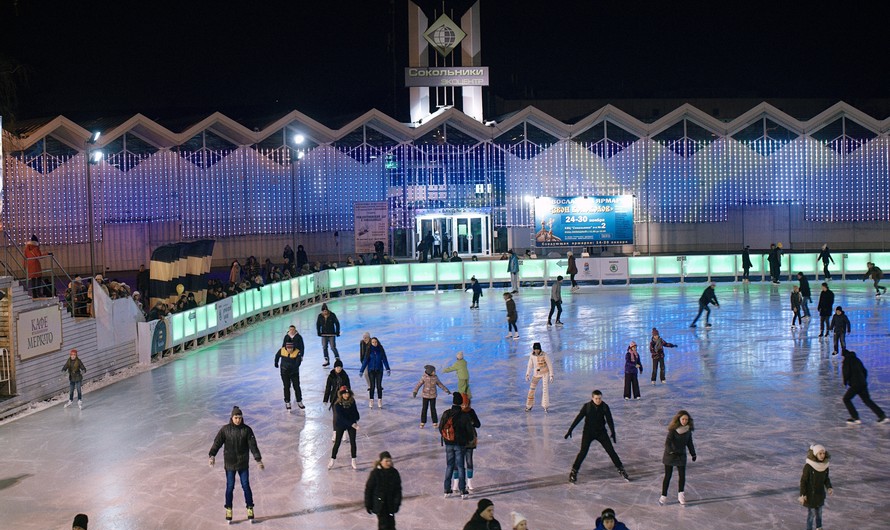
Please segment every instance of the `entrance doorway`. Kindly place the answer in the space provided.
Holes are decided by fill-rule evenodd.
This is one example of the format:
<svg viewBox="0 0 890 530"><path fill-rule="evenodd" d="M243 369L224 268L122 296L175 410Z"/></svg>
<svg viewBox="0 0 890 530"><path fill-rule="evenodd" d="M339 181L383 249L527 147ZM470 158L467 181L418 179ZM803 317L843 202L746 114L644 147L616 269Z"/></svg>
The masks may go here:
<svg viewBox="0 0 890 530"><path fill-rule="evenodd" d="M433 238L433 244L429 255L434 259L440 259L443 254L451 256L455 250L461 258L476 255L489 255L491 250L491 228L489 215L478 213L461 213L452 215L436 214L424 214L416 217L416 229L413 235L412 248L416 248L427 234L431 234Z"/></svg>

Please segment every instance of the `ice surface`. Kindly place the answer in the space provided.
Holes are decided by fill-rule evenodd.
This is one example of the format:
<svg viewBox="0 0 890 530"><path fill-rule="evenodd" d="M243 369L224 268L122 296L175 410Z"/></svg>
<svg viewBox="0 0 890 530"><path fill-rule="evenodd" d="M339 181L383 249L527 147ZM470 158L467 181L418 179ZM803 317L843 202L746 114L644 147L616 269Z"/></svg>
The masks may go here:
<svg viewBox="0 0 890 530"><path fill-rule="evenodd" d="M230 339L184 355L172 362L84 395L84 410L55 406L0 426L0 528L69 528L76 512L89 513L91 529L205 529L224 525L222 455L211 470L206 457L214 435L237 404L256 433L266 469L250 468L258 521L263 528L376 529L376 520L362 509L363 486L377 453L389 450L403 479L404 502L396 518L400 529L461 529L483 496L495 501L495 515L506 530L511 509L527 515L530 529L590 529L601 510L610 506L631 529L805 528L806 510L797 503L799 479L808 444L819 442L829 450L834 493L824 508L825 528L887 528L890 425L875 425L875 416L857 400L863 425L847 427L838 358L818 335L818 315L799 331L790 331L789 284L717 284L721 308L712 310L713 329L689 329L703 284L586 288L576 295L564 290L564 327L546 328L550 290L528 288L517 295L520 340L506 340L505 306L499 290L486 290L480 310L469 310L470 295L462 292L373 294L329 301L344 327L338 346L359 398L358 472L349 467L348 443L343 443L336 468L326 470L331 447L331 414L321 402L325 378L320 343L313 330L318 306L262 322ZM469 363L474 404L482 422L473 494L469 500L443 499L444 454L433 426L419 430L420 398L410 399L425 364L435 364L445 385L456 389L455 375L441 372L462 349ZM835 281L836 303L845 307L854 326L848 342L868 368L872 398L890 412L890 369L887 362L888 300L874 298L868 284ZM593 388L601 389L615 416L619 453L633 482L622 480L599 445L594 443L574 486L566 480L581 437L565 441L562 436ZM698 461L688 466L685 508L676 504L676 473L664 508L657 505L663 471L661 459L667 421L681 407L695 418ZM306 412L286 413L273 355L290 323L298 325L308 348L301 374ZM385 345L393 373L384 379L384 409L368 409L364 383L358 378L358 341L367 330ZM537 407L524 413L526 358L536 340L552 355L556 368L549 415ZM630 339L640 344L644 363L641 401L622 400L624 351ZM667 385L649 384L648 340L652 326L679 348L667 350ZM242 491L235 487L235 522L246 524ZM451 399L439 391L439 413L448 408Z"/></svg>

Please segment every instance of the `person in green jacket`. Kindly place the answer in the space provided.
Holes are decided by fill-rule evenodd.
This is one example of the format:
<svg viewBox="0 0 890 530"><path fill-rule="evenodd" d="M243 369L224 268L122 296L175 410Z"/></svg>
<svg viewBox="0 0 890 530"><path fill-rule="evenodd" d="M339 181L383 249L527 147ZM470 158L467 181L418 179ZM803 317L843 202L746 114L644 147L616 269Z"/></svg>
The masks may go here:
<svg viewBox="0 0 890 530"><path fill-rule="evenodd" d="M457 360L450 366L444 369L444 372L456 372L458 380L458 392L467 395L468 397L472 397L469 389L469 373L467 368L467 364L462 351L459 351L456 356Z"/></svg>

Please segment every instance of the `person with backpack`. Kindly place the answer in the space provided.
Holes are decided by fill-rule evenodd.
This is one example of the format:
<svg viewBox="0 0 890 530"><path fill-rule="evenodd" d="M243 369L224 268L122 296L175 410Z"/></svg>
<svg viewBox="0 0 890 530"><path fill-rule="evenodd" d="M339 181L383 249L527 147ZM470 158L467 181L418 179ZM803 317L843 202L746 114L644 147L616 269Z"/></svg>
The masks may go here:
<svg viewBox="0 0 890 530"><path fill-rule="evenodd" d="M444 412L440 420L439 428L442 442L445 448L446 458L446 472L444 480L445 499L452 495L452 479L456 472L458 476L458 488L463 499L469 495L466 484L465 453L465 447L470 441L472 430L469 416L462 412L463 396L459 392L453 392L453 406Z"/></svg>

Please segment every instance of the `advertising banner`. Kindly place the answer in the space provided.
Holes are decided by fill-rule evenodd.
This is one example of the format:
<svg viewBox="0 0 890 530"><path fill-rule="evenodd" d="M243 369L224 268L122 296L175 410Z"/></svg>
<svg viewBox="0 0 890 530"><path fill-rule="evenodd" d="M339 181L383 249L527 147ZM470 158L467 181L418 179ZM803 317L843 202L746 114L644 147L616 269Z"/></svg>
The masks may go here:
<svg viewBox="0 0 890 530"><path fill-rule="evenodd" d="M594 258L576 258L576 265L578 269L578 272L576 276L576 280L581 281L599 280L601 279L599 267L599 260Z"/></svg>
<svg viewBox="0 0 890 530"><path fill-rule="evenodd" d="M535 243L537 247L621 245L633 243L634 200L631 195L613 196L565 197L540 197L535 199Z"/></svg>
<svg viewBox="0 0 890 530"><path fill-rule="evenodd" d="M616 279L624 280L628 279L628 259L625 257L617 257L615 258L599 258L601 279L604 280Z"/></svg>
<svg viewBox="0 0 890 530"><path fill-rule="evenodd" d="M17 322L17 341L19 357L23 360L47 353L59 350L62 345L62 330L60 309L57 305L37 310L20 313Z"/></svg>
<svg viewBox="0 0 890 530"><path fill-rule="evenodd" d="M234 324L233 307L233 298L224 298L216 302L217 320L217 329L224 329Z"/></svg>
<svg viewBox="0 0 890 530"><path fill-rule="evenodd" d="M489 67L472 66L470 67L411 67L405 68L405 87L469 86L489 86Z"/></svg>
<svg viewBox="0 0 890 530"><path fill-rule="evenodd" d="M388 241L389 225L388 201L374 201L372 202L354 202L354 226L355 252L360 254L375 253L374 243L379 240L386 245Z"/></svg>

